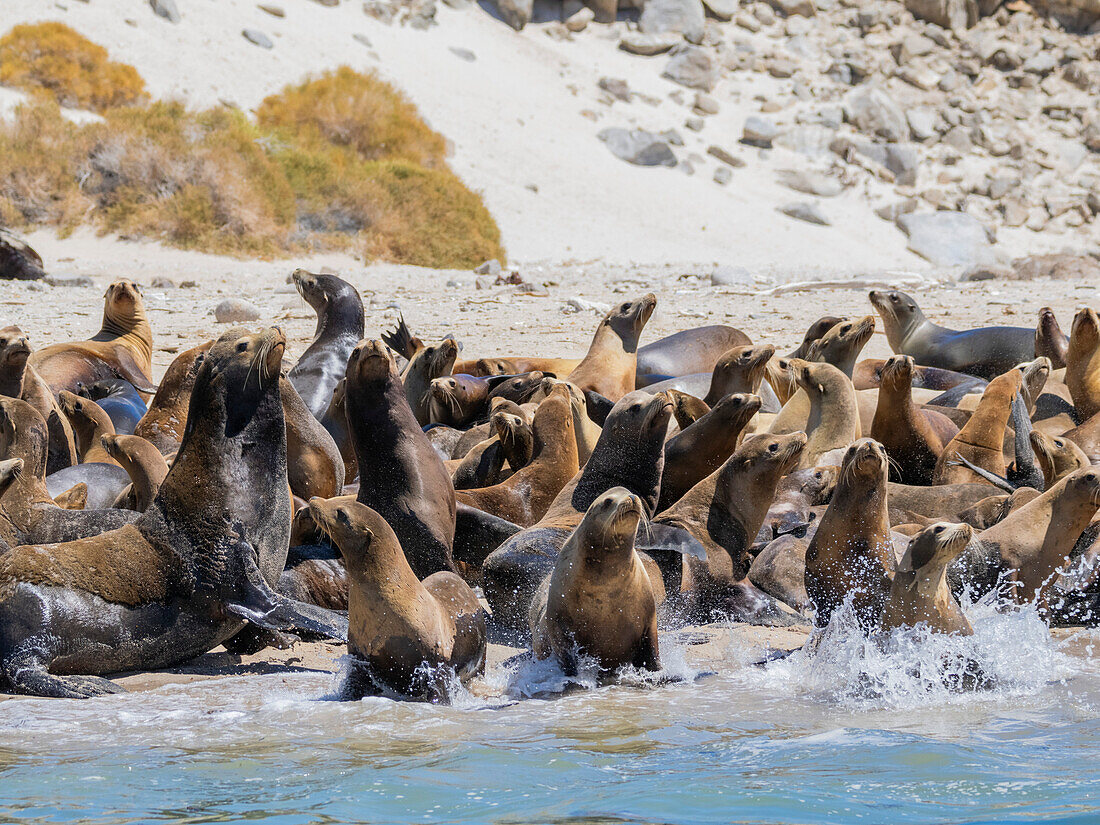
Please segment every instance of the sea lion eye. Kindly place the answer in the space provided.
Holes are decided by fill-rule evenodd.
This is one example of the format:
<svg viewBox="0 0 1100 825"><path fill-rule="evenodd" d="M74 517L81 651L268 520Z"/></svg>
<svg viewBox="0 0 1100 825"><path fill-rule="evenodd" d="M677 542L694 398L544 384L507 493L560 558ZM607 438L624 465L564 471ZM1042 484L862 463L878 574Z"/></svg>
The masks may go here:
<svg viewBox="0 0 1100 825"><path fill-rule="evenodd" d="M899 299L897 295L892 293L891 292L890 299L890 300L896 303Z"/></svg>
<svg viewBox="0 0 1100 825"><path fill-rule="evenodd" d="M774 442L769 445L769 452L773 452L771 453L777 452L778 448L778 443Z"/></svg>
<svg viewBox="0 0 1100 825"><path fill-rule="evenodd" d="M336 511L336 518L337 522L346 525L350 525L350 519L347 513L344 509L341 508Z"/></svg>
<svg viewBox="0 0 1100 825"><path fill-rule="evenodd" d="M621 311L625 312L629 310L630 306L630 304L628 303L624 303L621 307Z"/></svg>
<svg viewBox="0 0 1100 825"><path fill-rule="evenodd" d="M248 347L248 342L244 340L237 342L236 349L237 352L243 352L247 351Z"/></svg>
<svg viewBox="0 0 1100 825"><path fill-rule="evenodd" d="M934 533L939 534L943 532L944 531L944 527L942 526L938 526L934 529Z"/></svg>
<svg viewBox="0 0 1100 825"><path fill-rule="evenodd" d="M851 325L847 324L841 328L841 334L846 334L851 329Z"/></svg>

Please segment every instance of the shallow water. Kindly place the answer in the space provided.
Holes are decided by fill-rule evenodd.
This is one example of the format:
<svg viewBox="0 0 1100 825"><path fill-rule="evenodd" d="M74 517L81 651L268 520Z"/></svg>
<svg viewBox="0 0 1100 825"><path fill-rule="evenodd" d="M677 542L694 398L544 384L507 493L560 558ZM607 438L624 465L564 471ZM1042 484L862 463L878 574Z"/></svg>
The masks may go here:
<svg viewBox="0 0 1100 825"><path fill-rule="evenodd" d="M453 708L370 699L352 703L329 701L338 683L331 674L305 673L222 679L82 702L18 699L0 703L0 822L160 822L581 823L883 823L1100 822L1100 676L1092 648L1100 636L1088 630L1054 642L1034 613L1001 614L981 605L970 609L976 637L951 641L904 633L892 639L886 652L860 639L841 619L828 633L813 657L800 652L762 668L745 665L761 653L729 633L698 648L663 635L664 674L684 681L659 684L627 673L628 684L555 694L566 681L543 662L493 668L476 696L463 695ZM997 682L991 690L958 694L948 691L933 670L966 654Z"/></svg>

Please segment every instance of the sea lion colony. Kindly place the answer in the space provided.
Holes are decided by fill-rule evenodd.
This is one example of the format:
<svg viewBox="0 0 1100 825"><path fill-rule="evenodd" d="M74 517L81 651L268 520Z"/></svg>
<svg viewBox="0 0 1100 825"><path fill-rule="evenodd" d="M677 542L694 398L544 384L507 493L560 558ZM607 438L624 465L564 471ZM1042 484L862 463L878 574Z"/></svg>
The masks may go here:
<svg viewBox="0 0 1100 825"><path fill-rule="evenodd" d="M402 322L379 339L364 339L363 307L355 288L338 277L296 271L292 280L319 317L314 342L287 372L281 331L233 329L179 354L157 386L151 377L152 334L139 286L118 280L106 292L102 329L90 339L35 349L16 326L0 332L0 690L44 696L87 698L119 690L104 675L176 665L222 644L241 653L306 637L345 640L353 661L343 693L446 700L455 685L482 672L490 634L556 660L568 675L590 660L607 679L624 666L660 670L660 631L680 624L722 621L826 626L836 610L849 609L868 635L922 623L942 634L973 633L957 599L997 591L1005 608L1032 602L1050 622L1096 624L1100 609L1100 323L1091 308L1078 311L1067 338L1047 307L1033 328L946 329L927 319L909 294L875 290L868 295L877 317L822 316L795 351L783 354L726 325L690 329L642 346L658 297L649 294L610 309L579 361L541 352L460 354L459 341L424 342ZM878 322L896 354L885 361L859 358Z"/></svg>

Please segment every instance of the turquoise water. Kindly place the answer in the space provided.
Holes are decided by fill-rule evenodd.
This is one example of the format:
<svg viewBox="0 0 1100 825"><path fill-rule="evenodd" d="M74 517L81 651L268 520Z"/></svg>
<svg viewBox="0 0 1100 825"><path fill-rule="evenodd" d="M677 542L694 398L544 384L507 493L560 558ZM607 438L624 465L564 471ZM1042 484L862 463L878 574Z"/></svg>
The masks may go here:
<svg viewBox="0 0 1100 825"><path fill-rule="evenodd" d="M516 697L558 688L562 678L542 663L493 668L483 685L451 708L372 699L350 704L326 700L337 683L332 674L315 672L222 679L82 702L18 699L0 703L0 822L139 822L388 823L885 823L1100 822L1100 683L1091 630L1054 642L1034 614L1004 615L973 609L977 635L963 652L977 657L998 682L991 692L951 694L924 667L960 643L905 636L881 651L839 628L812 657L801 653L762 669L746 665L760 650L730 634L702 647L662 637L666 670L684 682L652 685L637 677L630 684L533 699Z"/></svg>

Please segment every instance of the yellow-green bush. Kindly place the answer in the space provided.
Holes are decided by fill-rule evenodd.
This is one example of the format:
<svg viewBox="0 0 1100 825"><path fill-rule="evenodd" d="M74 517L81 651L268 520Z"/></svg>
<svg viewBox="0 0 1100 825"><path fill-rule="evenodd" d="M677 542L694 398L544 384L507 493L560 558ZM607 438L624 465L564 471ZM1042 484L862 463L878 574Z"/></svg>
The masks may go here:
<svg viewBox="0 0 1100 825"><path fill-rule="evenodd" d="M110 61L106 49L92 42L61 22L17 25L0 40L0 84L32 91L43 90L51 94L61 105L103 111L112 107L130 105L145 97L145 83L133 66Z"/></svg>

